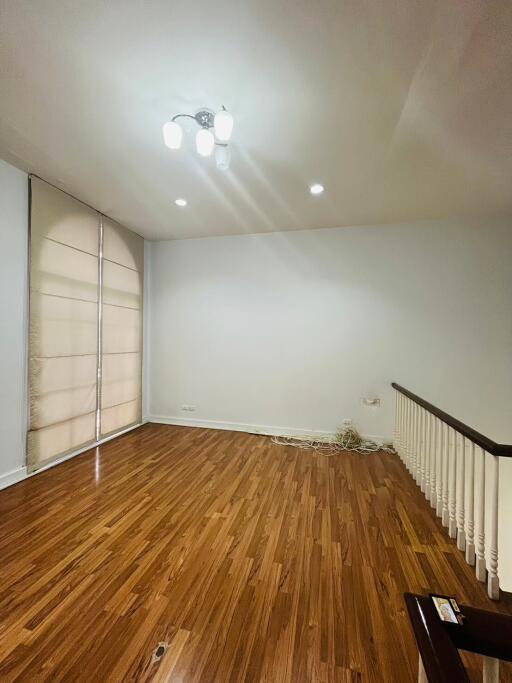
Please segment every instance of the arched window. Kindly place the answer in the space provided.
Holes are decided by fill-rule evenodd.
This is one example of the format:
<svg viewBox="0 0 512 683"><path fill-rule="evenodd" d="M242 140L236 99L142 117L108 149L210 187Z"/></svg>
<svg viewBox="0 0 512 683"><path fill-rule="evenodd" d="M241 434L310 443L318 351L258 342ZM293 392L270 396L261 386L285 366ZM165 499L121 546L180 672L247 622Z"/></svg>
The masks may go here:
<svg viewBox="0 0 512 683"><path fill-rule="evenodd" d="M97 212L39 179L31 177L30 319L29 358L30 421L27 461L29 471L33 471L55 460L95 443L103 436L112 434L141 421L141 410L143 238L102 216Z"/></svg>

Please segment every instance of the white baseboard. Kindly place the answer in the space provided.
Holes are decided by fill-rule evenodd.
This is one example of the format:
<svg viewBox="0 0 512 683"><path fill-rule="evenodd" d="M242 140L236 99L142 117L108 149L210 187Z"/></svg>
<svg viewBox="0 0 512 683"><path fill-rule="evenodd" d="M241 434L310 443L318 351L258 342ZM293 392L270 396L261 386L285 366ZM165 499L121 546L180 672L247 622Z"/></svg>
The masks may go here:
<svg viewBox="0 0 512 683"><path fill-rule="evenodd" d="M24 466L22 467L0 475L0 490L12 485L26 478L27 476L27 468Z"/></svg>
<svg viewBox="0 0 512 683"><path fill-rule="evenodd" d="M121 436L143 425L147 420L143 418L143 421L114 434L107 436L99 441L81 448L58 459L28 474L26 466L6 473L0 476L0 490L15 484L24 479L34 476L60 464L79 455L105 443Z"/></svg>
<svg viewBox="0 0 512 683"><path fill-rule="evenodd" d="M335 435L335 431L323 431L299 428L282 427L217 421L192 418L186 418L173 416L147 415L147 421L161 424L234 431L273 436L303 436L314 435L320 437L331 437ZM363 438L369 439L379 444L392 442L392 438L374 435L363 435Z"/></svg>

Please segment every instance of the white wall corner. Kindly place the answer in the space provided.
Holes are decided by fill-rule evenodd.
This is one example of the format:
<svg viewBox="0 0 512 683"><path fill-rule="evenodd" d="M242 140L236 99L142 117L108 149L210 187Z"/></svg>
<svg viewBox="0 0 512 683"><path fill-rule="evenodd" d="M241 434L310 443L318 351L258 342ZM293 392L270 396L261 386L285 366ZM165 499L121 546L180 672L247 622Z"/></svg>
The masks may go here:
<svg viewBox="0 0 512 683"><path fill-rule="evenodd" d="M27 472L26 465L22 467L0 475L0 490L4 489L26 478L27 478Z"/></svg>
<svg viewBox="0 0 512 683"><path fill-rule="evenodd" d="M143 342L142 365L142 408L143 422L147 422L147 416L149 411L150 393L150 355L149 351L150 347L150 333L151 299L150 295L151 291L151 242L145 239L144 242L144 281L143 304Z"/></svg>
<svg viewBox="0 0 512 683"><path fill-rule="evenodd" d="M0 160L0 248L0 307L2 319L8 323L0 336L0 374L2 381L0 388L0 489L22 478L26 463L27 393L28 294L28 174Z"/></svg>

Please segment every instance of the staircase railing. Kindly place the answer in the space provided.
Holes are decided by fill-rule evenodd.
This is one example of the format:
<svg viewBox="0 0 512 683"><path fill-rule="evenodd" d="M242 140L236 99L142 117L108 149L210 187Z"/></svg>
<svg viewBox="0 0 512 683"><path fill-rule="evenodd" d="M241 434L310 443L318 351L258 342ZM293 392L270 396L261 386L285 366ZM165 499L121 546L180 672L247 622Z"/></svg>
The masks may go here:
<svg viewBox="0 0 512 683"><path fill-rule="evenodd" d="M487 577L487 589L489 597L495 600L499 599L498 551L499 469L499 458L512 456L512 445L498 444L399 385L392 382L392 386L396 391L394 446L401 459L448 531L449 536L457 541L457 547L465 553L466 561L475 568L477 580L484 582Z"/></svg>
<svg viewBox="0 0 512 683"><path fill-rule="evenodd" d="M461 605L464 618L462 625L445 624L439 618L429 597L405 593L404 597L419 651L418 683L459 683L470 682L458 650L465 650L483 656L483 683L499 683L499 661L512 661L512 652L510 645L512 638L512 616L501 614Z"/></svg>

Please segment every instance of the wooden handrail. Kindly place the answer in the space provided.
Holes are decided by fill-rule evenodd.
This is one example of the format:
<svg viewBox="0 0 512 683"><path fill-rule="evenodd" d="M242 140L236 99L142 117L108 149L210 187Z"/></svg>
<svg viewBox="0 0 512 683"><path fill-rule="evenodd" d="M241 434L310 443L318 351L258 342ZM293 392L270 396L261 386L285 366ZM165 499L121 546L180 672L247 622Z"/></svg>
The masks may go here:
<svg viewBox="0 0 512 683"><path fill-rule="evenodd" d="M457 650L464 650L503 661L512 661L512 650L510 646L512 639L512 616L497 613L461 605L464 621L462 625L444 624L439 618L430 597L408 593L404 593L404 597L423 666L429 683L465 682L469 680Z"/></svg>
<svg viewBox="0 0 512 683"><path fill-rule="evenodd" d="M462 628L456 628L452 630L451 635L452 641L457 648L504 661L512 662L512 616L462 605L462 609L465 619Z"/></svg>
<svg viewBox="0 0 512 683"><path fill-rule="evenodd" d="M492 455L502 457L512 457L512 445L499 444L485 436L433 405L393 381L391 386L397 391L405 396L438 418L466 438L484 450Z"/></svg>
<svg viewBox="0 0 512 683"><path fill-rule="evenodd" d="M458 651L450 636L450 630L440 620L430 598L409 593L404 593L405 602L417 644L421 660L429 683L469 683L470 679L467 674Z"/></svg>

